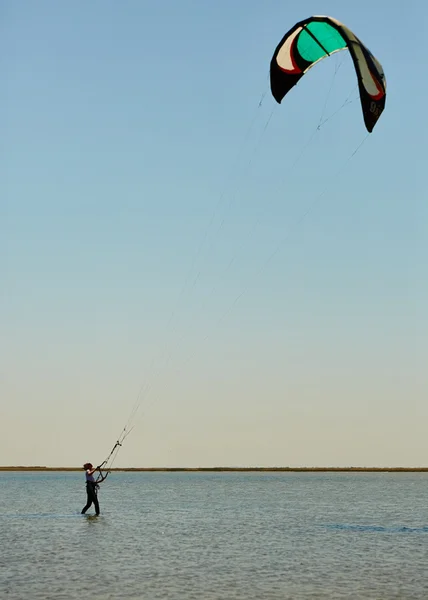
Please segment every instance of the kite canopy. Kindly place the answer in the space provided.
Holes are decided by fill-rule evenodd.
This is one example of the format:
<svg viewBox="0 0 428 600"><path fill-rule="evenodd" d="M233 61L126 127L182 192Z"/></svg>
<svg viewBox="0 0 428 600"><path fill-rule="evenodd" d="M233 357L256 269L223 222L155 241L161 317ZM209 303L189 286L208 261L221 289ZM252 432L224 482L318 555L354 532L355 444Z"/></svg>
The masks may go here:
<svg viewBox="0 0 428 600"><path fill-rule="evenodd" d="M285 35L277 47L272 58L270 68L270 79L272 95L279 104L284 97L299 80L314 64L336 52L349 49L356 71L364 120L367 130L371 132L384 109L386 97L386 81L382 66L351 30L334 18L327 16L313 16L295 24Z"/></svg>

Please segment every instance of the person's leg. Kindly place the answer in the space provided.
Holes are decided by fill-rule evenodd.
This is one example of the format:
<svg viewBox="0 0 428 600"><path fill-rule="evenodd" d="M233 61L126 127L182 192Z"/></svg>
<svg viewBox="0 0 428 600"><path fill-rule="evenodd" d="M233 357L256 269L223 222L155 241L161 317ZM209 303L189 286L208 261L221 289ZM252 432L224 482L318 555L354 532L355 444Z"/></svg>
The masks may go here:
<svg viewBox="0 0 428 600"><path fill-rule="evenodd" d="M93 501L90 493L90 489L88 485L87 488L87 503L83 509L82 508L81 514L85 514L92 504Z"/></svg>
<svg viewBox="0 0 428 600"><path fill-rule="evenodd" d="M93 502L95 507L96 515L99 515L100 513L100 509L98 500L96 491L94 489L93 496Z"/></svg>

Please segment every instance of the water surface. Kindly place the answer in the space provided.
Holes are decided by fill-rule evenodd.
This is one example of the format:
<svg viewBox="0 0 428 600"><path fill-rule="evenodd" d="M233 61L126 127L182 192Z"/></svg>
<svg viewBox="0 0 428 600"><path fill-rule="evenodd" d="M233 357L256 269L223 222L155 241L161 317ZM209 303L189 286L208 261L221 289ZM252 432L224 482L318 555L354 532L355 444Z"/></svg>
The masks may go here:
<svg viewBox="0 0 428 600"><path fill-rule="evenodd" d="M84 517L79 513L85 502L84 473L54 473L0 472L0 598L40 600L132 599L268 599L428 599L428 473L113 473L100 488L101 516L94 517L92 507Z"/></svg>

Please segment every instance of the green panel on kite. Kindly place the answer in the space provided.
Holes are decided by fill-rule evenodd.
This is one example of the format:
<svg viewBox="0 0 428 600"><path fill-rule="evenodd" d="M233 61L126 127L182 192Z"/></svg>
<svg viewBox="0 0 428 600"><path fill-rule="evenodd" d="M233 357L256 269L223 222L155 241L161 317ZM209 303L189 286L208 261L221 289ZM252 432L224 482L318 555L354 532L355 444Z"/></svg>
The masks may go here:
<svg viewBox="0 0 428 600"><path fill-rule="evenodd" d="M321 22L312 22L306 26L312 35L304 29L300 34L297 41L297 47L298 51L304 60L311 63L315 62L326 55L326 50L329 54L337 50L343 49L347 46L346 42L339 32L333 27L327 23Z"/></svg>

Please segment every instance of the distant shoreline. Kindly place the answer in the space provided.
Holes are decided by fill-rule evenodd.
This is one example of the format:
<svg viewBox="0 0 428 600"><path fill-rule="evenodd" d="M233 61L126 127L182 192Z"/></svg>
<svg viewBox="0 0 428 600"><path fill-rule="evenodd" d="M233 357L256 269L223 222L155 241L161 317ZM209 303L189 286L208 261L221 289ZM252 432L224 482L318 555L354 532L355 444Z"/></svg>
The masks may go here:
<svg viewBox="0 0 428 600"><path fill-rule="evenodd" d="M112 472L311 472L384 472L428 472L428 467L197 467L193 468L189 467L146 467L142 468L128 467L108 469ZM0 471L47 472L72 472L81 471L83 467L57 467L35 466L0 466Z"/></svg>

